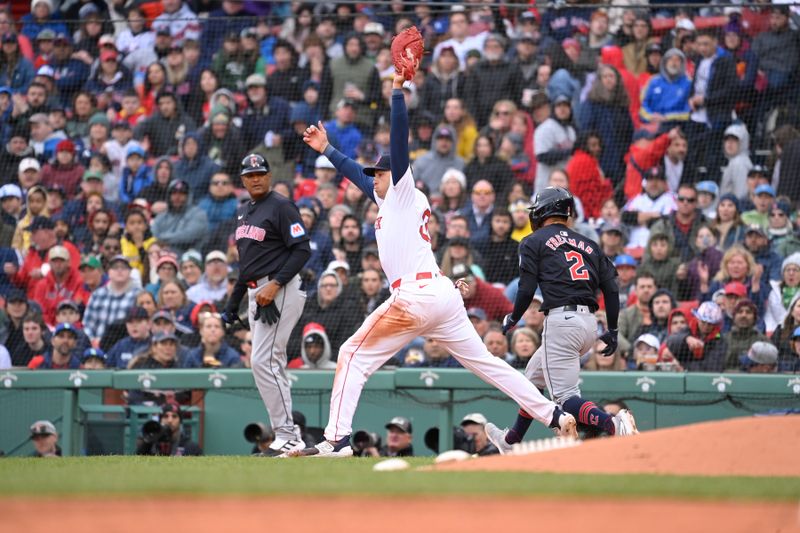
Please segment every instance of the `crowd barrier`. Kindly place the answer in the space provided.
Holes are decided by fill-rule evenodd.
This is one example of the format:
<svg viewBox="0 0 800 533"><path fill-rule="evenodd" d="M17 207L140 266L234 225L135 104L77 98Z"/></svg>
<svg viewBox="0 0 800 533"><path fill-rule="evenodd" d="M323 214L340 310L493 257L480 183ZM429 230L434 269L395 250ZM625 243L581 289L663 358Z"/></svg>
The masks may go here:
<svg viewBox="0 0 800 533"><path fill-rule="evenodd" d="M248 423L268 420L250 370L196 370L151 371L0 371L0 450L11 456L25 456L32 451L28 429L33 420L48 419L56 423L64 455L132 453L141 425L159 411L153 407L123 405L122 395L125 390L191 390L191 406L187 408L186 428L207 454L247 454L253 445L244 440L243 429ZM690 423L800 408L800 375L698 374L625 372L583 373L581 387L585 397L598 402L622 399L634 410L641 431ZM384 424L393 416L404 415L413 422L415 451L418 456L434 453L424 445L424 434L431 428L439 428L439 450L452 447L452 428L468 413L480 412L502 426L513 422L517 408L508 398L463 369L423 369L380 370L367 382L354 422L354 430L363 429L385 436ZM326 423L333 371L290 371L295 410L305 413L308 427L321 427ZM549 430L536 423L528 438L549 437Z"/></svg>

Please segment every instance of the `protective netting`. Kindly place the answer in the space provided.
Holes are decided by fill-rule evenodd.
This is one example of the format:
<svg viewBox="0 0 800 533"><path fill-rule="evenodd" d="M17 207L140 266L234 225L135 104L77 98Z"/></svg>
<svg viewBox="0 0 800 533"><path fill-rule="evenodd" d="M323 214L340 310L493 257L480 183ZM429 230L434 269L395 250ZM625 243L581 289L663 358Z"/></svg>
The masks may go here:
<svg viewBox="0 0 800 533"><path fill-rule="evenodd" d="M3 47L0 62L0 178L3 184L0 292L19 300L21 291L41 309L40 338L22 339L19 307L0 329L14 365L49 365L50 333L59 321L83 321L74 352L80 358L91 343L113 353L106 363L122 368L148 343L115 344L130 334L124 321L134 302L145 307L148 318L163 307L187 349L179 351L178 363L242 365L249 355L246 331L228 335L229 351L204 361L199 323L201 310L222 310L238 274L234 211L247 197L239 178L241 158L254 151L268 160L274 190L296 201L311 238L312 255L302 272L309 294L304 314L291 336L288 351L299 367L306 340L314 358L335 360L339 346L389 294L375 243L376 206L328 160L303 142L303 130L322 121L332 146L366 166L388 151L392 66L389 48L392 35L413 23L421 29L428 52L414 80L404 86L411 127L409 146L414 177L433 207L427 226L433 251L446 276L467 277L473 290L464 302L493 352L521 368L532 353L528 344L491 339L487 327L510 311L516 292L518 242L531 232L527 211L531 195L549 184L568 187L577 199L576 230L597 241L619 269L623 314L621 352L610 363L620 369L654 364L646 350L677 352L682 345L669 346L667 317L678 301L717 301L723 309L721 354L706 354L703 370L737 369L753 342L777 330L780 368L796 372L798 359L791 336L798 323L788 310L800 281L800 242L794 225L800 190L797 8L783 5L640 3L633 5L417 2L221 2L140 2L127 6L41 0L0 12ZM418 343L401 352L395 362L407 366L453 364L434 343ZM132 265L130 284L122 297L105 289L112 261L119 253ZM650 310L645 303L655 291L636 288L635 277L649 272L655 289L670 291L670 304ZM532 311L525 318L535 350L542 318ZM737 305L751 299L755 312L736 324ZM79 315L57 314L62 300L75 300ZM322 325L323 334L303 331L311 322ZM589 370L607 361L588 357ZM336 272L325 291L324 271ZM695 370L689 358L677 357L686 369Z"/></svg>

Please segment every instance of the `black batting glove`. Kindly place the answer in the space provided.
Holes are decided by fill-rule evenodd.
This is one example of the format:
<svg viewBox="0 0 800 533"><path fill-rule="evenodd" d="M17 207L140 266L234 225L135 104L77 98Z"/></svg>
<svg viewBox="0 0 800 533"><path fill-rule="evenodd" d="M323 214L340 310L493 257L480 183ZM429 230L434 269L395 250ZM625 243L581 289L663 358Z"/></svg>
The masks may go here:
<svg viewBox="0 0 800 533"><path fill-rule="evenodd" d="M265 306L258 305L254 318L256 320L260 320L268 325L272 325L276 323L280 317L280 312L274 302L272 302Z"/></svg>
<svg viewBox="0 0 800 533"><path fill-rule="evenodd" d="M610 356L614 354L617 350L618 346L618 330L608 330L598 338L607 345L600 353L604 356Z"/></svg>
<svg viewBox="0 0 800 533"><path fill-rule="evenodd" d="M249 326L243 322L238 313L226 311L223 311L220 315L220 317L223 322L225 326L226 331L229 331L235 322L237 322L245 329L249 329Z"/></svg>
<svg viewBox="0 0 800 533"><path fill-rule="evenodd" d="M515 327L518 321L512 318L512 314L509 314L504 317L502 325L502 331L504 335L508 333L507 332Z"/></svg>

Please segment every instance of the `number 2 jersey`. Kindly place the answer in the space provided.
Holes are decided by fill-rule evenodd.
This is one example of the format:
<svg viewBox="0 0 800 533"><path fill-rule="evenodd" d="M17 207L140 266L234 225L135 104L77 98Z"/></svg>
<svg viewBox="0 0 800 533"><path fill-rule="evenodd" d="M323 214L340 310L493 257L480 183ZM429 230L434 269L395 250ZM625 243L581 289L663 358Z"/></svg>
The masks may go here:
<svg viewBox="0 0 800 533"><path fill-rule="evenodd" d="M598 309L597 297L598 289L604 281L613 280L617 275L615 267L608 257L604 255L598 244L561 224L551 224L535 231L520 242L520 276L536 282L541 290L543 297L542 311L566 305L587 305L593 310Z"/></svg>

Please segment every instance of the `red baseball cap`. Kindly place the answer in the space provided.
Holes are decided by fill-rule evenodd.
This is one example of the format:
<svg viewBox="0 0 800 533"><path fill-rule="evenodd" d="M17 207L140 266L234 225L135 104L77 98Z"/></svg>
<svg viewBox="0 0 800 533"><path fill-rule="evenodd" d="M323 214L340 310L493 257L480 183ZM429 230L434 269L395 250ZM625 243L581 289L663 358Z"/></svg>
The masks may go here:
<svg viewBox="0 0 800 533"><path fill-rule="evenodd" d="M724 286L724 291L726 295L731 294L740 297L745 297L747 294L747 289L745 285L740 282L733 281L729 283Z"/></svg>

